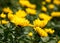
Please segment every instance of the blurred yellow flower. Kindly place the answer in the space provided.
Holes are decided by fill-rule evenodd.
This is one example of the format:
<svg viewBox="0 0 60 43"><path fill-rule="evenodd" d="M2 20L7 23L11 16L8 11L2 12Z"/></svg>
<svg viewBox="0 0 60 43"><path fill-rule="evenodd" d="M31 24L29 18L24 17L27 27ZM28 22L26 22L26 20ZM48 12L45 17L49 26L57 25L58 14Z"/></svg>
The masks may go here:
<svg viewBox="0 0 60 43"><path fill-rule="evenodd" d="M48 3L50 3L52 1L50 0L44 0Z"/></svg>
<svg viewBox="0 0 60 43"><path fill-rule="evenodd" d="M54 4L49 4L48 7L50 9L54 9L55 5L54 7Z"/></svg>
<svg viewBox="0 0 60 43"><path fill-rule="evenodd" d="M5 18L7 16L3 13L1 13L0 17Z"/></svg>
<svg viewBox="0 0 60 43"><path fill-rule="evenodd" d="M29 14L34 15L36 15L36 10L30 8L26 8L26 12Z"/></svg>
<svg viewBox="0 0 60 43"><path fill-rule="evenodd" d="M44 1L43 0L42 5L45 5L47 3Z"/></svg>
<svg viewBox="0 0 60 43"><path fill-rule="evenodd" d="M60 5L60 0L54 0L53 3L57 5Z"/></svg>
<svg viewBox="0 0 60 43"><path fill-rule="evenodd" d="M44 13L40 13L39 15L39 19L40 18L44 20L47 20L48 21L52 19L52 17Z"/></svg>
<svg viewBox="0 0 60 43"><path fill-rule="evenodd" d="M45 31L48 33L53 34L55 31L50 28L48 29L45 28Z"/></svg>
<svg viewBox="0 0 60 43"><path fill-rule="evenodd" d="M44 6L43 7L42 5L41 10L45 12L47 11L47 8Z"/></svg>
<svg viewBox="0 0 60 43"><path fill-rule="evenodd" d="M29 31L28 36L33 36L33 34L34 33L30 32Z"/></svg>
<svg viewBox="0 0 60 43"><path fill-rule="evenodd" d="M3 12L9 13L13 13L11 9L8 7L7 8L3 8Z"/></svg>
<svg viewBox="0 0 60 43"><path fill-rule="evenodd" d="M51 15L53 17L60 17L60 12L52 12Z"/></svg>
<svg viewBox="0 0 60 43"><path fill-rule="evenodd" d="M60 40L57 42L60 43Z"/></svg>
<svg viewBox="0 0 60 43"><path fill-rule="evenodd" d="M23 10L19 10L16 12L16 16L22 18L23 18L27 15L25 11Z"/></svg>
<svg viewBox="0 0 60 43"><path fill-rule="evenodd" d="M36 27L35 30L39 35L43 37L47 37L48 36L47 32L46 32L42 29L38 27Z"/></svg>
<svg viewBox="0 0 60 43"><path fill-rule="evenodd" d="M35 10L36 6L35 4L32 4L27 0L24 1L24 0L23 1L21 0L18 2L23 6L29 7L30 8L34 8Z"/></svg>
<svg viewBox="0 0 60 43"><path fill-rule="evenodd" d="M6 24L10 22L9 21L3 20L2 19L2 24Z"/></svg>

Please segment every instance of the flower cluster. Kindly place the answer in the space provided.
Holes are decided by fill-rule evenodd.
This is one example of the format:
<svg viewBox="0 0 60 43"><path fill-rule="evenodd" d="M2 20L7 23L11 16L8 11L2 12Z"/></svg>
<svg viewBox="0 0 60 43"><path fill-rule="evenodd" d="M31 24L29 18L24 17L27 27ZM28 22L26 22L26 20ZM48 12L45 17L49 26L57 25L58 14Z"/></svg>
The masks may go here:
<svg viewBox="0 0 60 43"><path fill-rule="evenodd" d="M56 34L56 33L59 33L55 31L56 29L52 27L47 27L47 25L50 21L53 21L54 18L57 18L60 17L60 11L56 11L59 10L58 7L55 7L60 5L60 1L59 0L54 0L52 1L52 0L46 0L41 2L41 5L39 9L37 9L39 7L37 6L38 5L29 1L29 0L19 0L19 4L20 4L20 6L22 6L22 9L20 9L18 10L15 13L10 9L10 7L6 7L2 9L2 13L0 15L1 20L0 20L0 24L4 25L3 24L13 23L14 25L18 27L19 26L23 28L29 26L32 27L33 29L39 35L39 37L47 37L54 34L54 33ZM29 31L29 33L27 34L27 36L33 37L34 33ZM38 4L40 5L39 1ZM54 26L56 26L52 23ZM60 43L60 41L57 42ZM34 17L36 17L35 19ZM46 4L48 4L46 5ZM29 18L29 17L31 17ZM37 0L38 1L38 0ZM29 28L28 28L29 29ZM56 33L55 32L56 32Z"/></svg>

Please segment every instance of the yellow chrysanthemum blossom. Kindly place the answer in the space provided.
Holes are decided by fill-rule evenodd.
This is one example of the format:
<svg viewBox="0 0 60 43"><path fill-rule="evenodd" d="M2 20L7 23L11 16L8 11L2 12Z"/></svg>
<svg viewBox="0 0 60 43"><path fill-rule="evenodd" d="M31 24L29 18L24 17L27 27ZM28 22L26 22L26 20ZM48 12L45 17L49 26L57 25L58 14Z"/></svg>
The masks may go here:
<svg viewBox="0 0 60 43"><path fill-rule="evenodd" d="M27 15L25 11L21 10L19 10L16 12L16 16L22 18L23 18Z"/></svg>
<svg viewBox="0 0 60 43"><path fill-rule="evenodd" d="M34 28L37 33L41 36L43 37L47 37L48 36L47 32L46 32L42 29L38 27L37 27L35 28Z"/></svg>
<svg viewBox="0 0 60 43"><path fill-rule="evenodd" d="M54 9L55 5L54 7L54 4L51 4L49 5L48 6L49 9Z"/></svg>
<svg viewBox="0 0 60 43"><path fill-rule="evenodd" d="M15 18L12 18L11 22L15 23L16 25L25 26L30 26L30 22L26 19L24 18L20 18L16 16L13 17Z"/></svg>
<svg viewBox="0 0 60 43"><path fill-rule="evenodd" d="M27 19L23 18L21 18L19 24L21 26L29 26L30 24L30 23Z"/></svg>
<svg viewBox="0 0 60 43"><path fill-rule="evenodd" d="M3 13L1 13L0 17L5 18L7 16Z"/></svg>
<svg viewBox="0 0 60 43"><path fill-rule="evenodd" d="M50 28L49 29L45 29L46 32L52 34L55 32L55 31Z"/></svg>
<svg viewBox="0 0 60 43"><path fill-rule="evenodd" d="M47 8L44 6L43 7L42 5L41 10L45 12L47 11Z"/></svg>
<svg viewBox="0 0 60 43"><path fill-rule="evenodd" d="M40 13L39 15L39 19L40 18L44 20L47 20L48 21L52 19L52 17L44 13Z"/></svg>
<svg viewBox="0 0 60 43"><path fill-rule="evenodd" d="M29 31L28 36L33 36L33 34L34 33L30 32Z"/></svg>
<svg viewBox="0 0 60 43"><path fill-rule="evenodd" d="M17 16L14 16L10 21L14 23L16 24L14 25L18 25L20 20Z"/></svg>
<svg viewBox="0 0 60 43"><path fill-rule="evenodd" d="M2 24L6 24L10 22L9 21L3 20L2 19Z"/></svg>
<svg viewBox="0 0 60 43"><path fill-rule="evenodd" d="M3 12L9 13L13 13L11 9L8 7L7 8L3 8Z"/></svg>
<svg viewBox="0 0 60 43"><path fill-rule="evenodd" d="M24 6L35 9L36 7L36 5L35 4L31 4L28 0L23 1L21 0L18 2L23 6Z"/></svg>
<svg viewBox="0 0 60 43"><path fill-rule="evenodd" d="M26 8L26 12L29 14L34 15L36 15L36 10L30 8Z"/></svg>
<svg viewBox="0 0 60 43"><path fill-rule="evenodd" d="M60 17L60 12L52 12L51 15L53 17Z"/></svg>
<svg viewBox="0 0 60 43"><path fill-rule="evenodd" d="M42 27L47 26L45 25L49 22L48 21L37 19L34 21L33 20L34 27Z"/></svg>
<svg viewBox="0 0 60 43"><path fill-rule="evenodd" d="M14 16L12 13L8 13L8 18L11 20Z"/></svg>

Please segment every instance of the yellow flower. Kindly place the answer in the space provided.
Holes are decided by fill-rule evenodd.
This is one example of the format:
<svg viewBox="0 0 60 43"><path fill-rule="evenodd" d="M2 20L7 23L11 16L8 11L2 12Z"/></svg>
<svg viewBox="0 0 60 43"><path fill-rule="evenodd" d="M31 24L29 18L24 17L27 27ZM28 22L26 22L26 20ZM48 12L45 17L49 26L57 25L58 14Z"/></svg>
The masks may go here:
<svg viewBox="0 0 60 43"><path fill-rule="evenodd" d="M48 3L50 3L52 1L50 0L44 0Z"/></svg>
<svg viewBox="0 0 60 43"><path fill-rule="evenodd" d="M14 25L18 25L20 20L17 16L14 16L10 21L14 23L16 24Z"/></svg>
<svg viewBox="0 0 60 43"><path fill-rule="evenodd" d="M36 15L36 10L29 8L27 8L26 11L27 13L32 15Z"/></svg>
<svg viewBox="0 0 60 43"><path fill-rule="evenodd" d="M2 24L6 24L10 22L9 21L3 20L2 19Z"/></svg>
<svg viewBox="0 0 60 43"><path fill-rule="evenodd" d="M60 43L60 40L57 42Z"/></svg>
<svg viewBox="0 0 60 43"><path fill-rule="evenodd" d="M46 12L47 10L47 9L44 5L43 7L42 5L41 10Z"/></svg>
<svg viewBox="0 0 60 43"><path fill-rule="evenodd" d="M43 37L47 37L48 36L47 32L46 32L42 29L38 27L36 27L35 30L39 35Z"/></svg>
<svg viewBox="0 0 60 43"><path fill-rule="evenodd" d="M47 3L44 1L43 0L42 5L45 5Z"/></svg>
<svg viewBox="0 0 60 43"><path fill-rule="evenodd" d="M7 8L3 8L3 12L9 13L13 13L11 9L8 7Z"/></svg>
<svg viewBox="0 0 60 43"><path fill-rule="evenodd" d="M45 25L49 22L48 21L36 19L37 20L33 21L34 27L42 27L47 26Z"/></svg>
<svg viewBox="0 0 60 43"><path fill-rule="evenodd" d="M19 25L22 26L30 26L30 22L26 19L24 18L20 18L20 20Z"/></svg>
<svg viewBox="0 0 60 43"><path fill-rule="evenodd" d="M45 29L46 32L52 34L55 32L55 31L50 28L49 29Z"/></svg>
<svg viewBox="0 0 60 43"><path fill-rule="evenodd" d="M48 6L49 9L54 9L55 5L54 7L54 4L51 4L49 5Z"/></svg>
<svg viewBox="0 0 60 43"><path fill-rule="evenodd" d="M39 15L39 19L40 18L44 20L47 20L48 21L52 19L52 17L44 13L40 13Z"/></svg>
<svg viewBox="0 0 60 43"><path fill-rule="evenodd" d="M53 3L57 5L60 5L60 0L54 0Z"/></svg>
<svg viewBox="0 0 60 43"><path fill-rule="evenodd" d="M25 11L21 10L19 10L16 12L16 16L22 18L23 18L27 15Z"/></svg>
<svg viewBox="0 0 60 43"><path fill-rule="evenodd" d="M29 26L30 24L30 23L27 19L23 18L20 18L16 16L14 16L11 21L12 22L16 24L14 25L25 26Z"/></svg>
<svg viewBox="0 0 60 43"><path fill-rule="evenodd" d="M60 12L52 12L51 15L53 17L60 17Z"/></svg>
<svg viewBox="0 0 60 43"><path fill-rule="evenodd" d="M24 6L35 9L36 7L36 5L32 4L27 0L24 1L24 0L23 1L21 0L18 2L23 6Z"/></svg>
<svg viewBox="0 0 60 43"><path fill-rule="evenodd" d="M33 34L34 33L30 32L29 31L28 36L33 36Z"/></svg>
<svg viewBox="0 0 60 43"><path fill-rule="evenodd" d="M14 16L12 13L8 13L8 18L11 20Z"/></svg>
<svg viewBox="0 0 60 43"><path fill-rule="evenodd" d="M7 17L6 16L3 12L0 16L3 18Z"/></svg>

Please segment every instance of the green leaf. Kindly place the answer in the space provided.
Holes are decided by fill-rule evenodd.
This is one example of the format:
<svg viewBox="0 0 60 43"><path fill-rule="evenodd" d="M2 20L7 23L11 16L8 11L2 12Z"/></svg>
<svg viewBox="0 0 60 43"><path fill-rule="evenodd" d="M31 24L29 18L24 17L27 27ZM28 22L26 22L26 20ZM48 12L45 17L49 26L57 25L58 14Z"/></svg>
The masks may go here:
<svg viewBox="0 0 60 43"><path fill-rule="evenodd" d="M0 33L4 33L3 29L0 29Z"/></svg>
<svg viewBox="0 0 60 43"><path fill-rule="evenodd" d="M56 43L56 40L52 40L47 43Z"/></svg>
<svg viewBox="0 0 60 43"><path fill-rule="evenodd" d="M49 37L41 37L41 38L43 42L47 42L49 39Z"/></svg>

